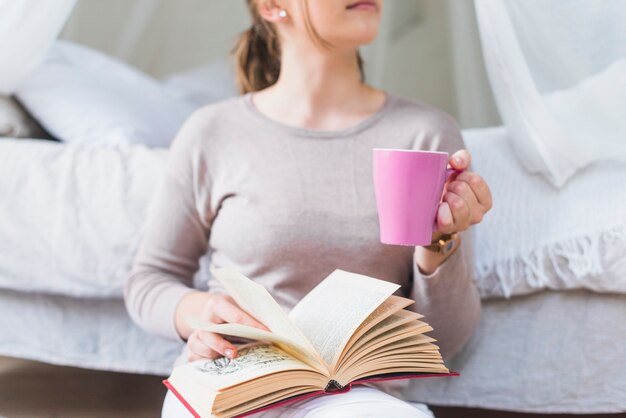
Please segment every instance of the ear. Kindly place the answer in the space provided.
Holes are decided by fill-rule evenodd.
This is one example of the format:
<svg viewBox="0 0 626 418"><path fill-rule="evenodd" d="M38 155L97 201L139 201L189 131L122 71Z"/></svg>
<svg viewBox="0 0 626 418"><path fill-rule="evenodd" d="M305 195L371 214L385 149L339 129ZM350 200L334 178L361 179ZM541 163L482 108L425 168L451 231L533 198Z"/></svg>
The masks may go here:
<svg viewBox="0 0 626 418"><path fill-rule="evenodd" d="M285 20L288 15L285 8L280 5L278 1L274 0L258 0L258 11L260 16L267 21L273 23L277 23Z"/></svg>

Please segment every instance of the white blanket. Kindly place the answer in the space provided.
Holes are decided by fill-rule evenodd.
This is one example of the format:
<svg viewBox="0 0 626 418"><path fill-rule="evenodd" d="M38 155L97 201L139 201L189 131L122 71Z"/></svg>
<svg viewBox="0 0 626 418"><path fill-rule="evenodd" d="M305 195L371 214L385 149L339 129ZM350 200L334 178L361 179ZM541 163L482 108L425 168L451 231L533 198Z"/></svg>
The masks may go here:
<svg viewBox="0 0 626 418"><path fill-rule="evenodd" d="M626 178L626 164L616 162L594 163L578 173L560 189L554 188L539 175L531 175L521 166L509 142L505 128L468 130L464 132L465 142L473 157L473 169L482 175L492 190L494 203L493 208L476 227L475 239L476 275L478 287L483 297L500 297L532 293L545 289L563 289L584 288L599 292L626 293Z"/></svg>
<svg viewBox="0 0 626 418"><path fill-rule="evenodd" d="M88 148L45 141L2 139L0 143L0 281L0 288L83 297L121 297L124 277L129 271L140 240L146 209L160 178L166 155L165 149L149 149L141 145L123 148Z"/></svg>

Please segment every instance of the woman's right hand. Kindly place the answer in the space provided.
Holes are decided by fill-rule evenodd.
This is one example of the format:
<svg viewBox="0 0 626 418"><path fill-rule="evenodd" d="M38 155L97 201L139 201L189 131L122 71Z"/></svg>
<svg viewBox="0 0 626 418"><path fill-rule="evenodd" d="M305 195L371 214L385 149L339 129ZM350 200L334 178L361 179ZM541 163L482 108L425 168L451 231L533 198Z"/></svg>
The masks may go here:
<svg viewBox="0 0 626 418"><path fill-rule="evenodd" d="M207 294L209 295L203 305L198 319L216 324L227 323L235 323L249 326L269 331L269 329L242 310L230 296L219 294ZM238 355L235 345L225 339L222 335L211 332L199 330L193 330L187 340L188 356L188 360L192 361L204 358L213 359L223 356L229 358L234 358Z"/></svg>

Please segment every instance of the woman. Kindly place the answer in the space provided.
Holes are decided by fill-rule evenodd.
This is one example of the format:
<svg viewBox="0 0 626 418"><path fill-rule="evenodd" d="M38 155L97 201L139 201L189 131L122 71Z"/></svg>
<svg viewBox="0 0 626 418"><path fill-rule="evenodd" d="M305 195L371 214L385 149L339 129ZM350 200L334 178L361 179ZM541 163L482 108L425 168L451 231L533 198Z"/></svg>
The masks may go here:
<svg viewBox="0 0 626 418"><path fill-rule="evenodd" d="M336 267L401 284L405 294L417 300L415 310L428 316L445 358L456 353L471 334L479 318L480 302L472 281L472 264L468 239L455 238L456 249L445 255L423 248L380 245L371 171L372 147L449 151L451 167L465 170L449 183L437 216L438 228L435 238L462 231L479 221L492 204L489 189L480 176L468 170L471 155L463 148L462 136L452 119L440 111L387 94L364 83L357 48L374 40L377 33L383 1L327 0L247 0L254 20L251 29L243 34L236 49L238 83L244 96L201 108L188 119L173 142L163 183L151 211L144 237L124 290L130 315L144 328L187 343L180 361L238 355L236 347L219 335L190 329L183 319L190 314L215 323L236 322L264 328L221 292L219 284L211 277L208 293L192 289L193 277L199 268L199 259L210 250L213 266L231 266L266 287L283 307L288 310ZM262 416L395 416L430 416L426 408L412 405L370 386L339 396L324 397L269 411ZM168 394L163 408L163 417L189 416L176 400Z"/></svg>

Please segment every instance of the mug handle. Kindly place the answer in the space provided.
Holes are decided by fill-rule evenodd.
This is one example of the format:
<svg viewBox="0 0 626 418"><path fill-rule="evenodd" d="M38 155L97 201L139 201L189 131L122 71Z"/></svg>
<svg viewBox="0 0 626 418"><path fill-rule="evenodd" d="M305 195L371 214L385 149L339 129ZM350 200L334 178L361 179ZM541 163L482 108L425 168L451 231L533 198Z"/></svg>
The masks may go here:
<svg viewBox="0 0 626 418"><path fill-rule="evenodd" d="M447 168L446 171L444 183L444 187L449 180L452 175L461 173L466 170L464 169ZM444 196L443 189L438 203L435 211L435 215L433 227L432 232L433 230L433 232L437 230L437 218L438 208L440 204L441 204Z"/></svg>

